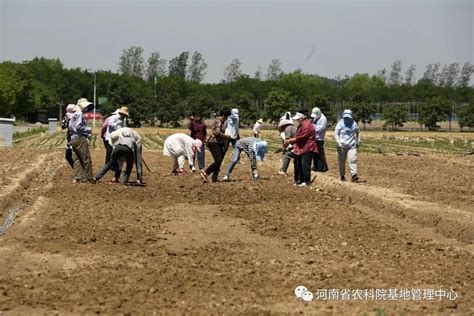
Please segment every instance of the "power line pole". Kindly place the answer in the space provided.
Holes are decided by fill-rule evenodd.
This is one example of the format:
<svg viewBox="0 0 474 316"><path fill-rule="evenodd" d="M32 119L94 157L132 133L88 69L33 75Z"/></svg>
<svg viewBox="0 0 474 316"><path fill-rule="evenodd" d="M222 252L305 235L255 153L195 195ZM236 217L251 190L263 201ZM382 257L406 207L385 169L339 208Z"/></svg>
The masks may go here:
<svg viewBox="0 0 474 316"><path fill-rule="evenodd" d="M93 119L93 127L97 126L96 125L96 73L94 73L94 95L93 99L94 97L93 104L94 102Z"/></svg>

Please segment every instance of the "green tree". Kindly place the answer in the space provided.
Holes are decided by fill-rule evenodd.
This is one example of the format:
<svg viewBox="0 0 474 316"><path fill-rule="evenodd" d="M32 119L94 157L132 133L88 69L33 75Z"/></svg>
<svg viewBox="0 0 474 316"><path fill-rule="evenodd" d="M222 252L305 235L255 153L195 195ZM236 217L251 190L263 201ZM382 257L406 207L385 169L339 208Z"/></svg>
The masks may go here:
<svg viewBox="0 0 474 316"><path fill-rule="evenodd" d="M314 107L318 107L322 112L323 113L328 113L330 110L330 104L329 100L326 96L322 95L315 95L313 103Z"/></svg>
<svg viewBox="0 0 474 316"><path fill-rule="evenodd" d="M458 124L459 122L459 126L462 130L465 126L466 127L470 129L474 127L474 91L471 90L470 98L469 99L469 103L466 104L459 109L457 114L459 119Z"/></svg>
<svg viewBox="0 0 474 316"><path fill-rule="evenodd" d="M260 80L262 79L262 68L259 66L256 71L254 75L254 78Z"/></svg>
<svg viewBox="0 0 474 316"><path fill-rule="evenodd" d="M361 74L357 73L347 81L345 85L348 92L349 98L350 101L359 102L368 102L371 98L371 94L373 86L372 81L368 74Z"/></svg>
<svg viewBox="0 0 474 316"><path fill-rule="evenodd" d="M390 73L389 82L388 80L389 85L393 86L397 86L401 84L402 80L401 71L402 64L401 60L397 60L391 65L392 69Z"/></svg>
<svg viewBox="0 0 474 316"><path fill-rule="evenodd" d="M171 77L175 77L186 78L187 68L188 66L189 52L185 51L186 52L183 52L178 56L169 61L169 76Z"/></svg>
<svg viewBox="0 0 474 316"><path fill-rule="evenodd" d="M473 128L474 126L474 97L471 97L471 98L470 102L466 105L459 109L458 113L459 121L459 125L462 130L464 127Z"/></svg>
<svg viewBox="0 0 474 316"><path fill-rule="evenodd" d="M397 127L403 127L404 123L407 121L408 117L408 113L407 108L401 105L390 105L383 110L383 117L385 121L384 126L385 127L389 127L393 130L397 129Z"/></svg>
<svg viewBox="0 0 474 316"><path fill-rule="evenodd" d="M384 67L383 69L379 70L376 74L375 76L385 82L387 82L387 71Z"/></svg>
<svg viewBox="0 0 474 316"><path fill-rule="evenodd" d="M245 124L249 125L253 123L262 116L257 106L254 101L253 96L247 92L243 91L241 92L235 92L232 96L230 100L224 103L225 107L230 108L235 108L239 109L239 115L241 124Z"/></svg>
<svg viewBox="0 0 474 316"><path fill-rule="evenodd" d="M423 103L420 108L420 117L419 122L427 127L430 131L434 131L439 129L438 122L445 120L446 116L450 113L451 106L450 105L450 101L442 97L431 97L428 101Z"/></svg>
<svg viewBox="0 0 474 316"><path fill-rule="evenodd" d="M167 77L159 80L157 93L159 97L157 100L157 107L153 114L159 119L161 125L170 123L174 126L190 112L187 97L190 93L189 88L190 83L181 77L176 76L172 77Z"/></svg>
<svg viewBox="0 0 474 316"><path fill-rule="evenodd" d="M224 73L224 82L225 82L229 83L234 81L241 76L242 76L242 73L240 67L241 67L241 63L239 59L234 59L231 63L231 64L226 67Z"/></svg>
<svg viewBox="0 0 474 316"><path fill-rule="evenodd" d="M266 79L274 81L279 80L283 73L282 69L281 68L281 61L280 63L279 59L273 59L268 67L267 72Z"/></svg>
<svg viewBox="0 0 474 316"><path fill-rule="evenodd" d="M405 84L408 86L412 86L414 82L414 77L416 69L416 65L411 65L408 69L405 74Z"/></svg>
<svg viewBox="0 0 474 316"><path fill-rule="evenodd" d="M440 76L439 71L440 63L438 62L436 63L427 65L426 68L423 78L424 79L430 82L434 85L436 85L438 84L439 76Z"/></svg>
<svg viewBox="0 0 474 316"><path fill-rule="evenodd" d="M375 114L376 110L375 106L371 103L363 100L354 100L349 103L350 107L353 112L354 120L357 122L362 122L364 126L363 125L364 130L366 128L366 124L371 124L372 120L372 115Z"/></svg>
<svg viewBox="0 0 474 316"><path fill-rule="evenodd" d="M278 122L279 118L287 111L295 111L296 107L294 100L291 96L290 92L279 88L273 88L270 92L265 100L265 104L264 111L265 118L271 122Z"/></svg>
<svg viewBox="0 0 474 316"><path fill-rule="evenodd" d="M372 115L376 113L376 108L372 102L374 98L374 94L375 88L374 82L379 82L382 84L384 84L382 80L376 77L372 81L372 78L367 74L356 74L346 82L346 86L349 96L349 105L352 110L354 114L354 118L357 122L361 121L364 125L365 130L366 125L371 123L372 119Z"/></svg>
<svg viewBox="0 0 474 316"><path fill-rule="evenodd" d="M0 117L9 117L13 115L17 117L30 112L34 110L33 95L31 80L25 77L27 76L20 65L9 62L0 63Z"/></svg>
<svg viewBox="0 0 474 316"><path fill-rule="evenodd" d="M142 78L144 73L145 68L144 61L143 52L143 48L136 46L131 47L123 50L122 54L119 61L119 72L125 75L140 78Z"/></svg>
<svg viewBox="0 0 474 316"><path fill-rule="evenodd" d="M474 65L468 62L466 62L462 67L460 75L458 79L458 86L463 87L468 87L470 82L471 76L474 72Z"/></svg>
<svg viewBox="0 0 474 316"><path fill-rule="evenodd" d="M42 58L36 58L23 64L26 72L31 79L33 90L33 101L36 109L47 110L50 117L58 117L58 108L60 104L75 103L77 99L72 100L68 99L70 87L67 86L67 70L64 69L63 65L59 59L49 59L41 57ZM83 95L82 97L91 98L91 95ZM91 80L91 87L93 87L93 83Z"/></svg>
<svg viewBox="0 0 474 316"><path fill-rule="evenodd" d="M372 76L368 95L370 100L374 102L383 102L388 100L390 96L390 91L394 91L394 88L390 89L390 88L385 81L376 76Z"/></svg>
<svg viewBox="0 0 474 316"><path fill-rule="evenodd" d="M198 113L201 117L206 118L210 117L211 113L212 113L218 110L218 103L214 96L204 92L198 93L190 96L189 99L188 104L190 104L190 110L188 114Z"/></svg>
<svg viewBox="0 0 474 316"><path fill-rule="evenodd" d="M205 71L208 65L207 64L202 56L202 54L197 51L195 51L192 56L191 59L191 64L189 68L188 75L188 79L199 83L203 80L205 75Z"/></svg>
<svg viewBox="0 0 474 316"><path fill-rule="evenodd" d="M296 71L282 75L280 79L277 83L278 87L287 91L290 92L293 97L300 107L311 107L314 101L313 98L317 95L321 95L323 91L327 90L327 84L320 76L303 73L301 70L296 70Z"/></svg>
<svg viewBox="0 0 474 316"><path fill-rule="evenodd" d="M147 73L147 78L148 80L152 79L166 76L166 59L161 58L159 52L153 52L149 58L148 60Z"/></svg>

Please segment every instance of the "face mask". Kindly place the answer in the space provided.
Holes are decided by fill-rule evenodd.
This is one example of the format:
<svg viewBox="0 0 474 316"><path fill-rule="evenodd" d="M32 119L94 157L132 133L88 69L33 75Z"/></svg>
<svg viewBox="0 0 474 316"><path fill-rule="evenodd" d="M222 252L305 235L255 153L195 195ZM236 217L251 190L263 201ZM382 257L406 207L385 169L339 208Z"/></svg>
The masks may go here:
<svg viewBox="0 0 474 316"><path fill-rule="evenodd" d="M351 125L353 121L353 119L349 118L344 118L344 124L347 126Z"/></svg>

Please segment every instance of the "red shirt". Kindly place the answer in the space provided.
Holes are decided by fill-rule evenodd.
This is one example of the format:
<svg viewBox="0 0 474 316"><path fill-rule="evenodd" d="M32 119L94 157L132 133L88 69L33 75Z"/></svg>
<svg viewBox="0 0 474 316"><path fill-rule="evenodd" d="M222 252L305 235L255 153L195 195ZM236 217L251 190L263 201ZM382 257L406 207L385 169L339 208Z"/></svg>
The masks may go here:
<svg viewBox="0 0 474 316"><path fill-rule="evenodd" d="M301 155L309 152L313 152L318 153L317 143L316 145L315 131L314 127L312 123L309 119L304 119L301 123L297 130L295 138L296 138L296 142L293 145L293 151L295 155Z"/></svg>
<svg viewBox="0 0 474 316"><path fill-rule="evenodd" d="M194 120L196 121L191 121L190 125L189 123L189 128L191 132L190 136L194 139L198 139L202 141L204 144L207 134L206 127L203 121L201 120Z"/></svg>

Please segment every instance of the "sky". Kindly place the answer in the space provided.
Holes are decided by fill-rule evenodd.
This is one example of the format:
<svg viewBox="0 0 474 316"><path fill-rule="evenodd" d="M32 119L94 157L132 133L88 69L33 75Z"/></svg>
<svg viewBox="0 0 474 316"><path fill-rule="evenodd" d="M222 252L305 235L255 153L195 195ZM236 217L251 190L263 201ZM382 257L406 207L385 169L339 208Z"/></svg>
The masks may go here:
<svg viewBox="0 0 474 316"><path fill-rule="evenodd" d="M168 61L184 51L200 51L208 65L204 82L218 82L223 80L225 67L237 58L242 62L242 72L253 77L259 66L265 74L272 59L279 59L284 73L300 69L305 73L316 74L331 78L358 73L374 74L382 68L390 69L392 63L399 58L402 62L402 73L413 63L417 68L417 78L421 77L427 64L438 62L442 64L474 62L474 0L443 0L380 1L344 0L322 1L231 1L227 0L213 1L197 0L193 1L79 0L46 1L38 0L0 0L0 61L21 62L39 56L60 59L67 68L79 67L84 69L117 71L119 59L124 49L133 46L143 47L145 60L155 51Z"/></svg>

